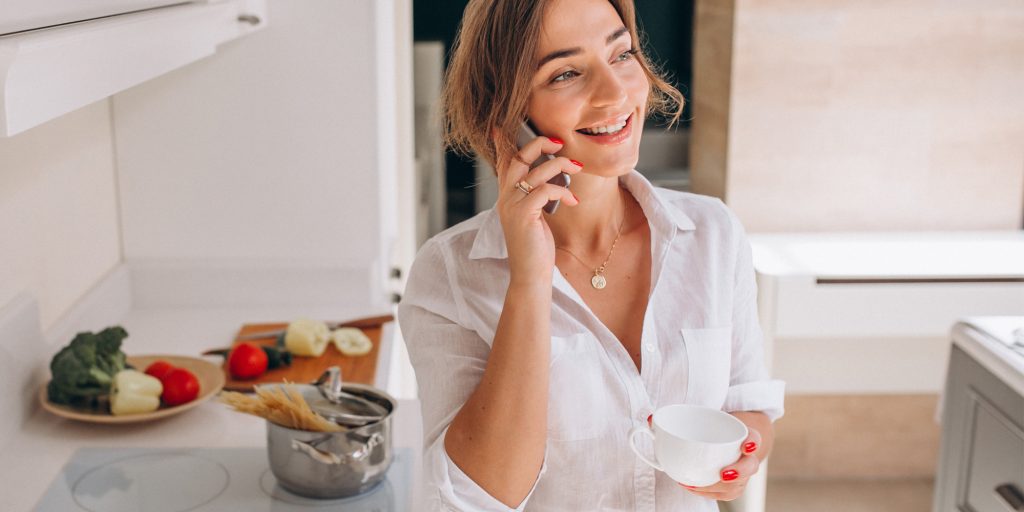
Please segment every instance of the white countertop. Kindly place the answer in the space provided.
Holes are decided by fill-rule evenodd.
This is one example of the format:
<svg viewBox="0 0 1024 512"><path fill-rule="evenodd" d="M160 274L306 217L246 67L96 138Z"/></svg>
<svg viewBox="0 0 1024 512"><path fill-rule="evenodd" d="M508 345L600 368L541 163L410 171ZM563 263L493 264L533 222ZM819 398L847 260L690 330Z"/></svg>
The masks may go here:
<svg viewBox="0 0 1024 512"><path fill-rule="evenodd" d="M266 445L264 420L234 411L212 400L184 413L149 423L122 425L89 424L58 418L40 409L33 413L15 436L0 451L0 479L4 490L0 494L0 510L11 512L32 510L75 450L82 447L210 448L225 447L262 447ZM348 311L335 308L292 310L280 307L251 308L224 308L131 310L121 323L129 333L122 348L128 354L164 353L196 356L205 349L228 345L241 325L246 322L267 321L287 321L301 315L328 320L339 320L381 314L381 311L364 311L355 306ZM410 447L416 455L414 481L419 485L420 454L422 450L422 430L418 400L398 397L400 402L393 421L393 447L398 448ZM377 386L389 391L387 369L395 323L391 322L383 335Z"/></svg>
<svg viewBox="0 0 1024 512"><path fill-rule="evenodd" d="M835 278L968 278L985 277L1024 278L1024 231L970 231L966 232L910 232L759 234L750 234L756 268L759 273L771 275L806 275Z"/></svg>
<svg viewBox="0 0 1024 512"><path fill-rule="evenodd" d="M1024 347L1013 347L1013 333L1017 328L1024 329L1024 316L995 316L991 317L967 317L953 327L953 342L1017 393L1024 397Z"/></svg>

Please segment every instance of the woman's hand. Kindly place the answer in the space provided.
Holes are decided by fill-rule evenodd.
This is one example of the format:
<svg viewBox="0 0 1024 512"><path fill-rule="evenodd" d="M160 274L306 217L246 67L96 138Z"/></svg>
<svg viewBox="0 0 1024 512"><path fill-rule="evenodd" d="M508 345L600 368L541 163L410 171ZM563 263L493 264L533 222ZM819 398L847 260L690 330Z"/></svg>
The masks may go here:
<svg viewBox="0 0 1024 512"><path fill-rule="evenodd" d="M700 487L694 487L678 484L694 494L719 501L733 501L741 495L749 480L759 470L760 460L756 455L762 444L762 439L760 434L756 429L748 428L749 434L741 445L742 455L736 462L722 469L721 476L722 480L710 486Z"/></svg>
<svg viewBox="0 0 1024 512"><path fill-rule="evenodd" d="M498 186L497 212L501 221L507 247L512 281L532 282L539 277L550 279L555 260L554 242L551 231L543 217L542 209L550 200L561 200L565 205L574 206L580 202L567 188L546 182L560 172L577 174L583 166L565 157L557 157L530 169L527 162L535 162L542 154L554 154L562 148L562 141L539 136L525 146L510 160L499 165L497 170ZM517 189L516 184L522 180L528 184L529 194Z"/></svg>

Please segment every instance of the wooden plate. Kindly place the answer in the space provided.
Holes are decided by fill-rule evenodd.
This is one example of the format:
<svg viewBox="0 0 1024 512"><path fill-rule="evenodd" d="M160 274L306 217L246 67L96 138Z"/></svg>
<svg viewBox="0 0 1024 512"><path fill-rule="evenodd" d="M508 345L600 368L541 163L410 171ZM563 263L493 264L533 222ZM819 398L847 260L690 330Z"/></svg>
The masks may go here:
<svg viewBox="0 0 1024 512"><path fill-rule="evenodd" d="M48 399L46 385L42 386L39 396L42 407L53 414L69 419L88 422L113 424L146 422L178 414L196 407L216 394L223 388L225 381L222 371L217 365L197 358L173 355L149 355L145 356L127 356L127 362L140 371L156 360L164 360L176 367L184 368L195 374L200 384L200 395L193 401L173 407L162 406L154 412L140 414L117 416L102 412L76 408L64 405L51 403Z"/></svg>

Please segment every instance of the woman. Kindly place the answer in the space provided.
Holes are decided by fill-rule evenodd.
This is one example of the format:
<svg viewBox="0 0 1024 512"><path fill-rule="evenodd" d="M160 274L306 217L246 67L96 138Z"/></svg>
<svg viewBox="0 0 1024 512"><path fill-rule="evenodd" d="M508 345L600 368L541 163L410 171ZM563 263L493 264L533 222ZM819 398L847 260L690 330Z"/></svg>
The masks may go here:
<svg viewBox="0 0 1024 512"><path fill-rule="evenodd" d="M449 144L484 156L495 168L500 191L495 207L430 239L417 255L398 315L419 384L425 435L425 477L430 510L603 510L718 511L715 500L735 500L772 447L772 422L783 414L783 382L768 379L756 311L756 291L749 247L737 218L717 199L655 188L635 170L644 118L655 110L679 116L682 97L653 72L640 51L632 0L470 0L446 77L444 108ZM656 408L677 403L701 404L729 411L751 428L744 455L723 471L722 481L709 487L685 489L637 459L628 446L627 432L645 423ZM516 131L525 118L543 135L518 150L514 145ZM560 171L571 175L570 189L545 183ZM562 203L553 215L542 210L551 199ZM543 153L558 157L531 168Z"/></svg>

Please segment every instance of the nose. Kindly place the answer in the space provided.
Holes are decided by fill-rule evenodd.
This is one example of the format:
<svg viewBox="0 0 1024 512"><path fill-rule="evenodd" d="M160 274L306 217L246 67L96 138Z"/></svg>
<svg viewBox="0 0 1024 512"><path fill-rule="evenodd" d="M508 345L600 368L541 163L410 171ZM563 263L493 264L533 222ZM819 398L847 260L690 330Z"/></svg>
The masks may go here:
<svg viewBox="0 0 1024 512"><path fill-rule="evenodd" d="M591 103L594 108L612 108L620 106L625 103L628 97L627 90L622 81L614 72L610 66L600 66L596 73L593 83L593 88L591 96Z"/></svg>

